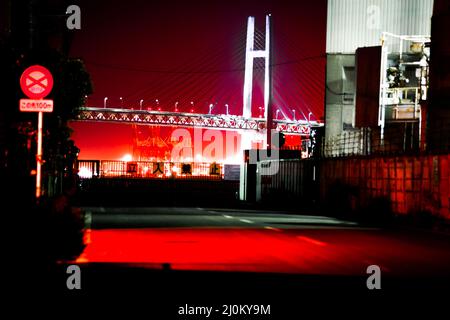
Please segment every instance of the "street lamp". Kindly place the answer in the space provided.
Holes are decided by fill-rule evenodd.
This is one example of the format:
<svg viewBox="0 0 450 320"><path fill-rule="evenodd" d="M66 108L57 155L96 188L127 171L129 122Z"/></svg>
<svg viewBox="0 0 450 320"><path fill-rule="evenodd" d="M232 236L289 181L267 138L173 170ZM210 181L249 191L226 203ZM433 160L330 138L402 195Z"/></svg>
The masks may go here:
<svg viewBox="0 0 450 320"><path fill-rule="evenodd" d="M310 123L311 119L311 115L313 115L313 113L311 112L309 112L308 117L308 123Z"/></svg>
<svg viewBox="0 0 450 320"><path fill-rule="evenodd" d="M296 121L296 110L294 109L292 109L294 117L293 116L293 121Z"/></svg>
<svg viewBox="0 0 450 320"><path fill-rule="evenodd" d="M275 116L276 120L278 120L278 114L280 113L280 109L277 109L276 112L276 118Z"/></svg>
<svg viewBox="0 0 450 320"><path fill-rule="evenodd" d="M104 108L106 108L106 103L108 99L108 97L104 97Z"/></svg>
<svg viewBox="0 0 450 320"><path fill-rule="evenodd" d="M209 114L213 113L212 112L212 110L214 106L212 103L209 105Z"/></svg>
<svg viewBox="0 0 450 320"><path fill-rule="evenodd" d="M194 111L194 102L192 101L189 103L191 104L191 108L190 112L193 113Z"/></svg>
<svg viewBox="0 0 450 320"><path fill-rule="evenodd" d="M227 104L225 104L226 110L226 115L229 115L229 105Z"/></svg>
<svg viewBox="0 0 450 320"><path fill-rule="evenodd" d="M176 103L175 101L175 110L173 111L178 112L178 102L179 104L178 100Z"/></svg>
<svg viewBox="0 0 450 320"><path fill-rule="evenodd" d="M121 102L121 106L123 109L123 97L119 97L119 98Z"/></svg>
<svg viewBox="0 0 450 320"><path fill-rule="evenodd" d="M161 111L161 108L159 106L159 101L157 98L155 101L157 110L160 111Z"/></svg>
<svg viewBox="0 0 450 320"><path fill-rule="evenodd" d="M143 105L143 101L145 100L141 99L140 102L140 110L142 110Z"/></svg>

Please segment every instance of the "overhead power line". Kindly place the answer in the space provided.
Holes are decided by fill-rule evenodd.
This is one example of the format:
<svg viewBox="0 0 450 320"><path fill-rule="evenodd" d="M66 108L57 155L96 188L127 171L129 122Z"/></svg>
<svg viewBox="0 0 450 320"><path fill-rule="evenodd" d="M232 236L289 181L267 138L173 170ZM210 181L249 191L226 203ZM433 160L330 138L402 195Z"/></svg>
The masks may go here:
<svg viewBox="0 0 450 320"><path fill-rule="evenodd" d="M163 74L207 74L222 73L243 72L246 68L225 69L219 70L201 70L193 71L183 70L185 71L168 70L146 69L144 68L127 66L110 64L101 63L90 61L85 61L86 64L98 67L105 68L120 70L136 72L154 73ZM301 63L305 61L325 58L325 54L321 55L318 55L306 57L299 59L286 61L272 64L271 67L274 67ZM265 66L257 66L256 64L255 69L261 69Z"/></svg>

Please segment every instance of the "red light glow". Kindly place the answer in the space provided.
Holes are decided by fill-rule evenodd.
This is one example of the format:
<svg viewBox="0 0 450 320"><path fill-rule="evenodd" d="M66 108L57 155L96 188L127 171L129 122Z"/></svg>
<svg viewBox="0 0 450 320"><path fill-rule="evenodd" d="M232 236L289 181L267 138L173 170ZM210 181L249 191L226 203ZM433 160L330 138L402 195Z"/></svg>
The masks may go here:
<svg viewBox="0 0 450 320"><path fill-rule="evenodd" d="M378 231L348 230L254 228L179 228L171 229L159 228L157 229L144 229L92 230L88 232L88 245L76 263L94 262L99 263L125 263L153 267L168 264L174 270L200 270L289 273L308 274L365 275L367 266L377 263L385 273L400 275L450 273L450 257L446 254L447 246L422 246L423 239L403 238L397 235L380 234Z"/></svg>
<svg viewBox="0 0 450 320"><path fill-rule="evenodd" d="M103 262L148 264L152 265L169 263L172 269L185 270L212 270L295 273L307 270L309 274L319 270L310 269L308 260L317 255L330 254L329 249L319 246L313 242L304 241L288 242L291 238L284 234L265 229L240 229L134 229L122 230L93 230L89 231L91 243L77 262Z"/></svg>

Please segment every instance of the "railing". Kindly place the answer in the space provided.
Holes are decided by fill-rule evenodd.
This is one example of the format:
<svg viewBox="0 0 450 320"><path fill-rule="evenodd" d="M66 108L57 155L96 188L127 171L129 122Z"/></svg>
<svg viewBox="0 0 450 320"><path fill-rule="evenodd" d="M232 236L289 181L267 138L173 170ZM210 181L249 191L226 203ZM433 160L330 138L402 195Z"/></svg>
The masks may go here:
<svg viewBox="0 0 450 320"><path fill-rule="evenodd" d="M350 132L345 132L339 135L330 138L325 140L323 147L322 155L325 157L343 156L352 155L362 155L367 154L366 150L370 147L368 142L370 133L366 133L362 131L354 131Z"/></svg>
<svg viewBox="0 0 450 320"><path fill-rule="evenodd" d="M127 161L93 160L78 160L77 164L78 174L81 178L142 178L165 179L192 179L215 180L219 180L223 179L224 171L223 164L215 163L202 163L194 162L190 163L170 162Z"/></svg>
<svg viewBox="0 0 450 320"><path fill-rule="evenodd" d="M386 95L389 96L384 99L385 113L385 117L387 121L405 120L409 120L420 119L421 110L420 103L420 87L405 87L403 88L394 88L386 89Z"/></svg>
<svg viewBox="0 0 450 320"><path fill-rule="evenodd" d="M372 129L370 128L365 128L351 131L347 131L341 134L324 140L322 147L322 156L326 158L331 157L380 155L388 155L405 154L422 153L426 151L426 136L427 132L421 128L418 121L413 122L403 122L386 126L382 136L379 128ZM436 129L428 129L429 132Z"/></svg>

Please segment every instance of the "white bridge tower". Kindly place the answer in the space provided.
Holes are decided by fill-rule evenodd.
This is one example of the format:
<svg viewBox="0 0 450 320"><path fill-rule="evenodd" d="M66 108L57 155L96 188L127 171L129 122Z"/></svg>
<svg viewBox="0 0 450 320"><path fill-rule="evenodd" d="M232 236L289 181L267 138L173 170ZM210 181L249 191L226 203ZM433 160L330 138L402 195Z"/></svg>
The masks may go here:
<svg viewBox="0 0 450 320"><path fill-rule="evenodd" d="M255 18L251 16L248 19L246 45L245 68L245 73L243 93L243 110L242 114L244 118L252 118L252 102L253 78L254 58L264 58L265 63L264 86L264 116L266 127L260 129L256 132L252 132L246 131L242 132L240 144L241 155L243 156L244 150L252 150L252 141L257 140L263 142L263 149L267 149L266 156L271 148L271 136L273 125L272 106L272 82L271 67L272 63L271 59L272 55L271 48L271 15L266 15L265 46L264 50L254 50L255 26ZM240 171L240 183L239 196L240 200L258 199L257 194L251 195L251 190L256 190L256 177L250 178L248 173L252 172L256 173L256 170L250 168L255 166L255 157L250 156L250 163L242 163Z"/></svg>
<svg viewBox="0 0 450 320"><path fill-rule="evenodd" d="M252 118L252 102L253 80L253 74L254 58L264 58L265 62L264 91L264 116L268 129L267 134L261 138L264 142L264 147L267 147L270 142L270 130L272 126L271 93L272 88L271 65L271 16L270 14L266 16L265 45L264 50L254 50L255 18L251 16L248 19L246 45L245 68L245 73L243 93L243 118ZM241 150L251 149L251 144L253 139L259 139L249 132L250 133L244 133L241 137Z"/></svg>

